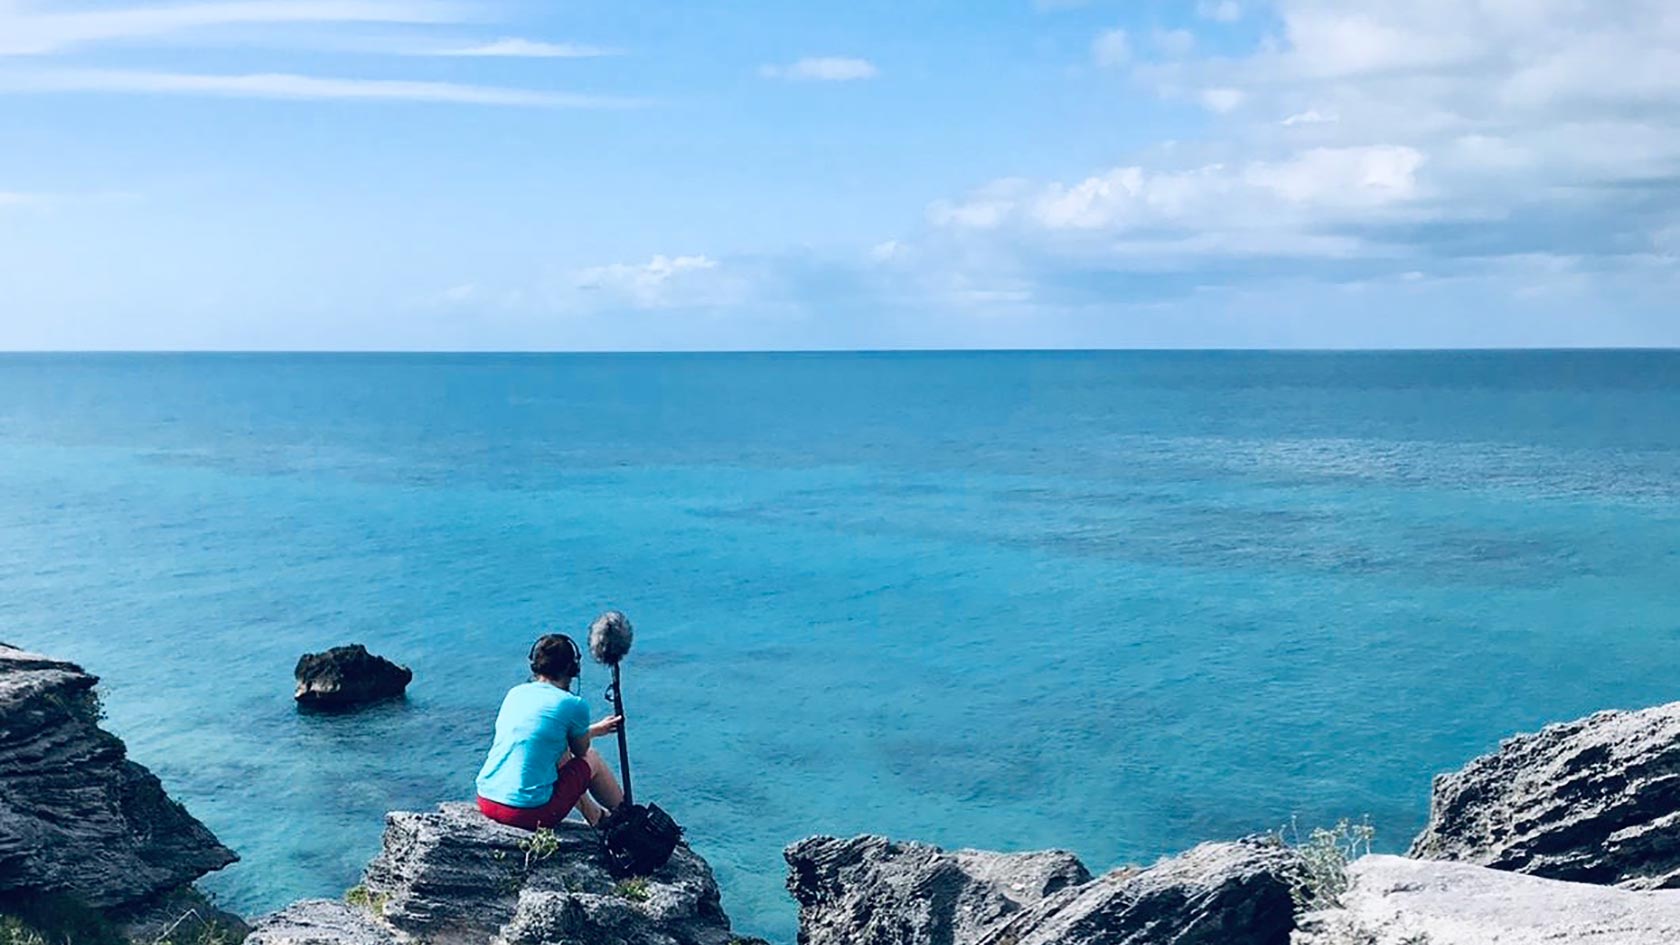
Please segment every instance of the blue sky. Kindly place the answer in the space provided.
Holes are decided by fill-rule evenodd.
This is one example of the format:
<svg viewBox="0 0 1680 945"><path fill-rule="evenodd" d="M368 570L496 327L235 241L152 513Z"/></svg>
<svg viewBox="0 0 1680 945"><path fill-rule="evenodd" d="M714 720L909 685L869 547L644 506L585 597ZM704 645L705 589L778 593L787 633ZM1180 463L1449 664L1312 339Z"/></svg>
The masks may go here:
<svg viewBox="0 0 1680 945"><path fill-rule="evenodd" d="M993 0L989 2L681 3L406 0L204 0L164 4L0 0L0 349L679 349L968 347L1414 347L1680 344L1680 9L1667 0L1421 0L1406 4L1329 0Z"/></svg>

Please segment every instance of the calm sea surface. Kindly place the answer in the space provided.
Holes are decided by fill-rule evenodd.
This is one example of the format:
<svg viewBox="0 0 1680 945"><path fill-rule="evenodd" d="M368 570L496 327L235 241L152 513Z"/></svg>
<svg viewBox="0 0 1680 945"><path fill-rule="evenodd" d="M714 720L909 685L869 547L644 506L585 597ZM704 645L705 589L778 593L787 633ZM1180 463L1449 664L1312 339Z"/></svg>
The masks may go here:
<svg viewBox="0 0 1680 945"><path fill-rule="evenodd" d="M524 650L539 631L580 630L605 606L626 609L639 632L626 673L637 787L677 815L717 872L739 929L791 941L794 909L782 890L781 846L806 834L876 832L952 845L1073 848L1097 869L1279 825L1369 814L1386 849L1401 848L1425 820L1429 780L1516 731L1600 709L1680 699L1680 353L1120 353L636 356L0 356L0 639L76 659L103 676L110 725L244 860L207 884L246 913L346 889L378 846L383 811L468 798L502 691L522 679ZM301 717L291 705L291 667L300 652L360 640L416 670L410 700L352 717ZM605 673L591 666L583 690L599 708Z"/></svg>

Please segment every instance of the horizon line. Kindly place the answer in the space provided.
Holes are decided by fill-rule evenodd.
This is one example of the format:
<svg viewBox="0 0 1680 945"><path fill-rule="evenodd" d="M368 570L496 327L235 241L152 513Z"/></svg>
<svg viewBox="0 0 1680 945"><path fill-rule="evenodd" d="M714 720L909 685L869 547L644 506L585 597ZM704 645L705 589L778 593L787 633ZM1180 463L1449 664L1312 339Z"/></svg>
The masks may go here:
<svg viewBox="0 0 1680 945"><path fill-rule="evenodd" d="M419 355L468 356L767 355L924 354L1034 354L1167 353L1294 354L1513 353L1619 352L1680 353L1680 345L1510 345L1506 346L1394 346L1390 347L1316 346L1181 347L1169 346L1081 347L962 347L832 348L553 349L337 348L0 348L0 357L21 356L87 355L106 356L199 356L414 356Z"/></svg>

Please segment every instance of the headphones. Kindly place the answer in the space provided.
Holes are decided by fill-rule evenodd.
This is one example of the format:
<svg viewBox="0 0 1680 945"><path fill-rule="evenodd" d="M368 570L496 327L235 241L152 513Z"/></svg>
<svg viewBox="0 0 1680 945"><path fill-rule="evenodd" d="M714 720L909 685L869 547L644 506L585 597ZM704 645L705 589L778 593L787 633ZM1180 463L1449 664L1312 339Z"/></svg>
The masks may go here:
<svg viewBox="0 0 1680 945"><path fill-rule="evenodd" d="M581 651L577 644L566 634L545 634L534 643L528 655L528 662L534 664L537 656L537 651L546 642L554 638L558 638L564 641L569 651L569 657L568 666L561 672L562 676L578 677L581 673Z"/></svg>

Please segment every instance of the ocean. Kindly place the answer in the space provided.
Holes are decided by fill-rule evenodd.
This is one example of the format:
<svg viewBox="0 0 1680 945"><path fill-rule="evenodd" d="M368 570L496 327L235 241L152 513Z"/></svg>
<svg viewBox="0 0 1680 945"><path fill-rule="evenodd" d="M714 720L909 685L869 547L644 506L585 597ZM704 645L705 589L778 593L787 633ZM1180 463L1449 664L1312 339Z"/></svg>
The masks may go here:
<svg viewBox="0 0 1680 945"><path fill-rule="evenodd" d="M623 608L638 628L624 676L637 795L670 809L717 873L737 929L789 943L795 926L779 850L809 833L864 833L994 849L1071 848L1097 870L1259 830L1369 816L1382 849L1401 850L1426 819L1430 777L1542 723L1680 697L1680 352L960 353L637 355L0 355L0 640L77 660L101 676L110 729L244 860L204 883L230 908L254 914L305 896L340 896L378 848L383 812L469 798L502 692L523 679L525 650L539 632L581 631L602 608ZM415 669L410 698L352 716L299 715L290 671L300 653L356 641ZM602 715L605 672L591 665L582 689Z"/></svg>

